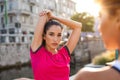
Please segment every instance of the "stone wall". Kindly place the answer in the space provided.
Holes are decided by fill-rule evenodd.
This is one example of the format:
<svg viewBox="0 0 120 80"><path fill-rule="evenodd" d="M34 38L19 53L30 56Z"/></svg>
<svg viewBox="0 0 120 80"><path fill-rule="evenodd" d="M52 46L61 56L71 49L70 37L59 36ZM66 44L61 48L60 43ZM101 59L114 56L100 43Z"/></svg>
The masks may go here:
<svg viewBox="0 0 120 80"><path fill-rule="evenodd" d="M27 44L14 44L10 43L12 44L0 44L0 66L12 65L16 64L20 62L21 63L25 63L29 61L30 59L29 50L29 46L31 45ZM75 59L77 60L84 59L88 57L94 58L93 57L98 54L99 54L106 49L104 47L102 41L100 38L87 38L83 41L79 41L77 46L75 50L74 51ZM90 54L90 55L88 54L89 52Z"/></svg>
<svg viewBox="0 0 120 80"><path fill-rule="evenodd" d="M74 52L76 60L78 60L78 63L80 59L81 60L89 57L89 58L93 59L91 58L95 58L93 57L99 54L104 51L105 51L105 49L102 41L101 38L97 38L94 37L90 38L86 38L82 41L79 41L77 46L76 47L75 51Z"/></svg>
<svg viewBox="0 0 120 80"><path fill-rule="evenodd" d="M19 63L23 63L28 62L30 58L29 53L29 44L0 44L0 66L13 65Z"/></svg>

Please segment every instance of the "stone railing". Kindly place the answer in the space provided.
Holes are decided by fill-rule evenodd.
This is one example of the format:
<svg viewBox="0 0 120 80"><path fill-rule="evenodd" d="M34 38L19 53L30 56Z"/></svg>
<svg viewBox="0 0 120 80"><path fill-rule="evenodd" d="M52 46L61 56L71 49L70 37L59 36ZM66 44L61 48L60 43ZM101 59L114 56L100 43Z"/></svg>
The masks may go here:
<svg viewBox="0 0 120 80"><path fill-rule="evenodd" d="M18 44L13 43L9 44L0 44L0 66L13 65L17 63L25 63L29 61L30 59L29 51L30 47L30 44L26 43L27 44L23 43L25 44ZM99 38L93 38L87 39L87 38L83 41L79 41L77 46L74 51L74 56L75 60L79 62L80 60L88 58L92 58L96 55L101 53L101 52L105 50L104 46L103 45L102 40Z"/></svg>

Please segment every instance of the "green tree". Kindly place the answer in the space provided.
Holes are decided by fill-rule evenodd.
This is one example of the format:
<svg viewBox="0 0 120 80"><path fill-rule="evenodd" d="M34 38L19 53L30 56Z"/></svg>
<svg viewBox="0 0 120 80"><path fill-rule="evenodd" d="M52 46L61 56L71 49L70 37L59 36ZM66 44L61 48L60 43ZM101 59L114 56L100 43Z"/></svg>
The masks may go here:
<svg viewBox="0 0 120 80"><path fill-rule="evenodd" d="M82 31L85 32L95 32L93 31L94 21L94 17L91 15L85 12L81 13L77 13L72 16L71 19L76 21L81 22L83 27L82 26Z"/></svg>

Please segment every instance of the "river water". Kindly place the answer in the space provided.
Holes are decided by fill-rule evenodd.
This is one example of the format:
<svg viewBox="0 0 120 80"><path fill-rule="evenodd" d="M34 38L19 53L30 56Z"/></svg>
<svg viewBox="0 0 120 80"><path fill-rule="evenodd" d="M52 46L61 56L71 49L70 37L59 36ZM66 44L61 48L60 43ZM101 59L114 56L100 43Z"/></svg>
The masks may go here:
<svg viewBox="0 0 120 80"><path fill-rule="evenodd" d="M33 78L32 71L30 66L23 66L25 67L14 68L6 70L0 71L0 80L12 80L18 78L24 77L29 78Z"/></svg>
<svg viewBox="0 0 120 80"><path fill-rule="evenodd" d="M23 77L28 78L29 78L33 79L33 75L32 70L30 66L25 66L23 67L19 67L5 70L0 71L0 80L12 80ZM74 67L71 67L71 71L70 76L76 73L76 71Z"/></svg>

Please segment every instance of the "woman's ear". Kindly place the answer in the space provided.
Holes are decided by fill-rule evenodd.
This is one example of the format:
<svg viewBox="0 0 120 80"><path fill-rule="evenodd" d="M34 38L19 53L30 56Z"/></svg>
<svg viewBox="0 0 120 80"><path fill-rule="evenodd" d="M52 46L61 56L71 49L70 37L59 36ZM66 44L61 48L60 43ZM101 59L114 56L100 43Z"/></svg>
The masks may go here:
<svg viewBox="0 0 120 80"><path fill-rule="evenodd" d="M120 31L120 14L118 14L117 19L116 21L118 22L116 23L119 31Z"/></svg>
<svg viewBox="0 0 120 80"><path fill-rule="evenodd" d="M43 34L43 38L45 41L45 34Z"/></svg>

